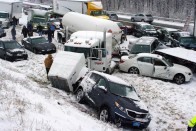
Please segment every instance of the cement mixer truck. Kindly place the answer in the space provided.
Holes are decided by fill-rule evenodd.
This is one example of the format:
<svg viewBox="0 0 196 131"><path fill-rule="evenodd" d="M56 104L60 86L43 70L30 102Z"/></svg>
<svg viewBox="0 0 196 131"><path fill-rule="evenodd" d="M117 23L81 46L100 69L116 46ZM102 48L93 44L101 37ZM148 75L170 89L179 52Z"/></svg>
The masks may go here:
<svg viewBox="0 0 196 131"><path fill-rule="evenodd" d="M119 43L122 35L122 31L117 24L117 23L114 22L109 20L101 19L94 17L78 13L74 12L68 12L63 16L62 23L64 28L57 32L57 39L59 43L64 43L64 42L69 39L65 37L67 36L68 37L73 33L79 31L99 31L103 32L105 31L112 34L112 47ZM66 28L68 28L67 34L66 32Z"/></svg>

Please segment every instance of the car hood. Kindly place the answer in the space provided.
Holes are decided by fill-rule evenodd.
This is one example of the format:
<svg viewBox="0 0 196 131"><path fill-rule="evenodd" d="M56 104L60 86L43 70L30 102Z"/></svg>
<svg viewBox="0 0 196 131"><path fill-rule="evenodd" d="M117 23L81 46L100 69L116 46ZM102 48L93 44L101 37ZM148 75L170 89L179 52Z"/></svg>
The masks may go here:
<svg viewBox="0 0 196 131"><path fill-rule="evenodd" d="M175 64L170 68L178 72L179 73L186 73L184 72L188 73L192 73L192 71L188 68L184 66L177 64Z"/></svg>
<svg viewBox="0 0 196 131"><path fill-rule="evenodd" d="M16 48L14 49L6 49L6 51L14 54L17 53L15 54L20 53L24 53L25 51L25 49L21 48Z"/></svg>
<svg viewBox="0 0 196 131"><path fill-rule="evenodd" d="M46 43L48 42L44 43L34 44L34 48L35 46L36 48L44 50L50 48L55 48L55 45L52 43Z"/></svg>
<svg viewBox="0 0 196 131"><path fill-rule="evenodd" d="M147 107L144 102L140 100L138 101L134 100L129 98L123 97L118 96L117 100L116 100L121 106L126 108L127 109L132 110L138 112L144 113L148 113L149 112Z"/></svg>

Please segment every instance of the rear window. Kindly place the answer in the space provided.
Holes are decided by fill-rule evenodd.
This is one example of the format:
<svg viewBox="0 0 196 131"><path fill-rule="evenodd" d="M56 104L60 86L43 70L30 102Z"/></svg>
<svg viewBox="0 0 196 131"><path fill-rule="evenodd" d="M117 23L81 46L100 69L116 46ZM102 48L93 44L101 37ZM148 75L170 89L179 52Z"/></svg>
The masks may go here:
<svg viewBox="0 0 196 131"><path fill-rule="evenodd" d="M152 17L152 15L150 14L146 14L147 17Z"/></svg>
<svg viewBox="0 0 196 131"><path fill-rule="evenodd" d="M145 53L150 53L150 46L148 45L139 45L137 44L133 46L131 50L131 54Z"/></svg>

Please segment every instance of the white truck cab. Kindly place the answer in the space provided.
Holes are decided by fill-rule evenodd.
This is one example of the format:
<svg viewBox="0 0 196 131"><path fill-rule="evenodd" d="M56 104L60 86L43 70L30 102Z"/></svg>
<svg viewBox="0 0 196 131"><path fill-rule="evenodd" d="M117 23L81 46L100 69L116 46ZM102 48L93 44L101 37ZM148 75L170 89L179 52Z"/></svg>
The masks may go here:
<svg viewBox="0 0 196 131"><path fill-rule="evenodd" d="M74 33L73 33L70 38L64 45L64 50L67 51L79 53L84 53L86 60L88 68L92 69L97 71L110 73L111 69L110 68L112 53L112 34L110 33L105 33L105 37L104 34L104 32L94 31L79 31Z"/></svg>

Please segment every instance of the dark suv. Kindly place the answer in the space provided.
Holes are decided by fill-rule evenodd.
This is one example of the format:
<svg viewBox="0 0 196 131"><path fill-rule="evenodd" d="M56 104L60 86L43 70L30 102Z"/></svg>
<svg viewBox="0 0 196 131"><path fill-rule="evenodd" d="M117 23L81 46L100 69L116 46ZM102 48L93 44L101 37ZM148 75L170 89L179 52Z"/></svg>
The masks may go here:
<svg viewBox="0 0 196 131"><path fill-rule="evenodd" d="M12 41L0 41L0 57L6 60L13 61L20 59L25 59L25 61L28 57L28 56L24 48L16 41L10 40Z"/></svg>
<svg viewBox="0 0 196 131"><path fill-rule="evenodd" d="M196 39L193 35L192 37L189 32L175 32L171 34L172 38L173 38L172 43L173 45L177 46L181 46L185 48L190 49L196 50Z"/></svg>
<svg viewBox="0 0 196 131"><path fill-rule="evenodd" d="M133 86L129 86L126 82L119 78L103 73L102 73L95 71L91 71L81 82L77 90L76 97L79 103L80 102L86 102L98 111L100 120L107 122L109 121L114 123L118 126L124 125L128 125L132 127L136 127L141 129L146 128L149 124L151 120L151 117L147 108L144 104L139 98Z"/></svg>
<svg viewBox="0 0 196 131"><path fill-rule="evenodd" d="M158 37L158 35L156 29L154 28L155 27L147 23L143 22L132 22L131 24L130 22L132 35L137 36L135 37L149 36Z"/></svg>

